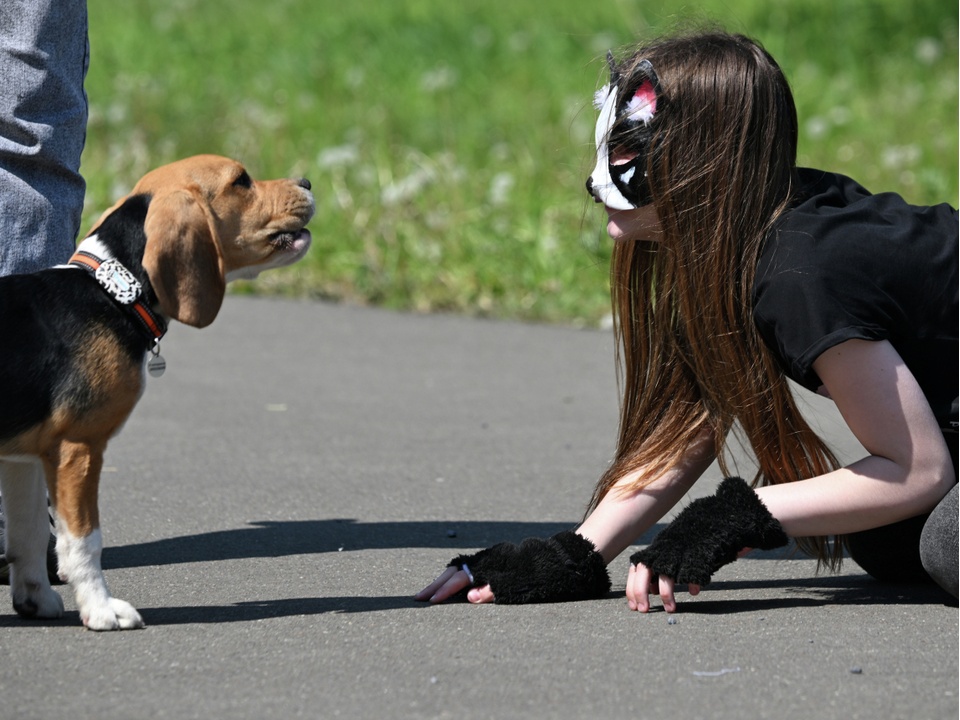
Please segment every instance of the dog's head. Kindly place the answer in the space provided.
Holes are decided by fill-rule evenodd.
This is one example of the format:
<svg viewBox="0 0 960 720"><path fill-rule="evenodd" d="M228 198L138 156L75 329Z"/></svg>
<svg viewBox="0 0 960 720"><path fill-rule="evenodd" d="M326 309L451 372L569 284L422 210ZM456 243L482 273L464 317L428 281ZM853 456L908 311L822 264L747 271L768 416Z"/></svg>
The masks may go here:
<svg viewBox="0 0 960 720"><path fill-rule="evenodd" d="M146 242L143 263L164 314L188 325L203 327L211 323L220 309L228 281L241 278L254 278L262 271L291 264L302 258L309 248L311 237L305 226L316 209L309 182L304 179L254 181L240 163L224 157L200 155L162 166L145 175L127 196L105 213L104 218L131 196L144 195L151 197L145 223Z"/></svg>

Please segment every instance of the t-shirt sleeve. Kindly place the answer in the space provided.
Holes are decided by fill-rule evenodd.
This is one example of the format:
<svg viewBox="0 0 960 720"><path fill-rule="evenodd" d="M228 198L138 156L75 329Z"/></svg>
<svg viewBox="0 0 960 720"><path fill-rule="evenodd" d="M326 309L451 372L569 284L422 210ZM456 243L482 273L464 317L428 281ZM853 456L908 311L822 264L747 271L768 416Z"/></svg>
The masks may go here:
<svg viewBox="0 0 960 720"><path fill-rule="evenodd" d="M930 396L949 392L940 387L941 364L956 378L955 364L957 309L957 211L945 204L927 207L911 206L893 192L873 195L847 177L816 171L800 171L805 188L796 205L782 217L766 239L758 264L753 291L754 319L760 335L789 377L814 392L822 384L813 369L813 362L825 351L850 339L890 340Z"/></svg>
<svg viewBox="0 0 960 720"><path fill-rule="evenodd" d="M789 377L808 389L815 391L822 384L813 369L813 363L825 350L851 339L879 340L889 339L882 316L887 314L882 297L878 297L870 280L855 268L850 268L849 258L835 258L831 253L811 248L812 242L798 233L790 233L790 238L780 238L780 251L769 265L762 267L756 285L754 312L755 323L764 341L773 352Z"/></svg>

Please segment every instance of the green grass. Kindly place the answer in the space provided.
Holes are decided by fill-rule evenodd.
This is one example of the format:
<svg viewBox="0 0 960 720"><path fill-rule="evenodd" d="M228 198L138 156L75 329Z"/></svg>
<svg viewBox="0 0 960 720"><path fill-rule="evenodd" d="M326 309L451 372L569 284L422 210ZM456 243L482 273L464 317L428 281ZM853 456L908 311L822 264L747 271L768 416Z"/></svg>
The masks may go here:
<svg viewBox="0 0 960 720"><path fill-rule="evenodd" d="M422 311L442 310L577 324L595 324L608 313L608 244L599 212L588 200L582 184L592 165L592 93L604 79L604 52L692 21L713 20L759 39L778 59L793 84L801 120L801 163L849 173L873 190L896 190L916 204L958 200L957 85L957 4L948 0L720 0L697 3L693 12L680 2L631 0L510 0L125 0L89 0L92 58L87 83L91 117L82 170L89 184L86 225L151 167L200 151L230 155L245 162L256 177L308 176L318 201L311 255L295 267L267 274L239 290L344 299Z"/></svg>

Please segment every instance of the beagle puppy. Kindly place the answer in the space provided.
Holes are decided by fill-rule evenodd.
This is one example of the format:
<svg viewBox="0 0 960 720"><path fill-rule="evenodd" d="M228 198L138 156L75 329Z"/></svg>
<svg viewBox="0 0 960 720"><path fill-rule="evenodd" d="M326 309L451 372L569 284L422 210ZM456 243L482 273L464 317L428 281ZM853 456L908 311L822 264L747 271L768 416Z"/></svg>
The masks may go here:
<svg viewBox="0 0 960 720"><path fill-rule="evenodd" d="M83 624L93 630L140 628L144 623L135 607L110 595L100 566L102 543L98 512L98 486L105 448L129 416L143 391L145 364L154 375L162 371L158 345L170 318L195 327L207 326L216 318L229 280L256 277L261 271L294 263L306 254L312 237L305 227L316 209L307 179L254 181L239 162L207 154L162 166L143 177L129 194L108 210L78 247L69 264L37 272L0 278L0 489L5 513L5 555L10 567L10 583L14 609L23 618L57 618L63 613L63 601L50 585L45 561L49 529L45 488L56 513L58 574L72 587Z"/></svg>

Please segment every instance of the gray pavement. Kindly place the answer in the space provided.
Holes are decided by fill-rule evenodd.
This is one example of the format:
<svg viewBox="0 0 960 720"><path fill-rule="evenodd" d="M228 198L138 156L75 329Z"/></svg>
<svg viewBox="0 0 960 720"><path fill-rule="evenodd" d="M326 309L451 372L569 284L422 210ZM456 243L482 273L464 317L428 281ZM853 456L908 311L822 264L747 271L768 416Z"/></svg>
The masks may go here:
<svg viewBox="0 0 960 720"><path fill-rule="evenodd" d="M456 554L504 540L551 534L577 523L593 484L611 456L616 426L616 389L609 332L396 313L328 304L229 297L216 323L202 332L176 325L162 345L168 373L151 381L130 422L109 448L101 493L107 579L114 594L138 606L148 626L140 631L96 635L81 628L73 599L64 591L68 615L58 622L21 622L6 599L0 609L0 718L520 718L868 718L955 719L958 714L958 611L939 591L923 586L880 586L848 562L840 574L816 574L814 561L781 554L753 556L726 567L697 599L684 599L672 625L664 612L629 613L623 595L628 552L611 565L614 586L609 598L592 602L531 606L422 605L411 599ZM811 397L809 412L845 457L859 452L828 403ZM720 474L712 469L694 492L710 493Z"/></svg>

